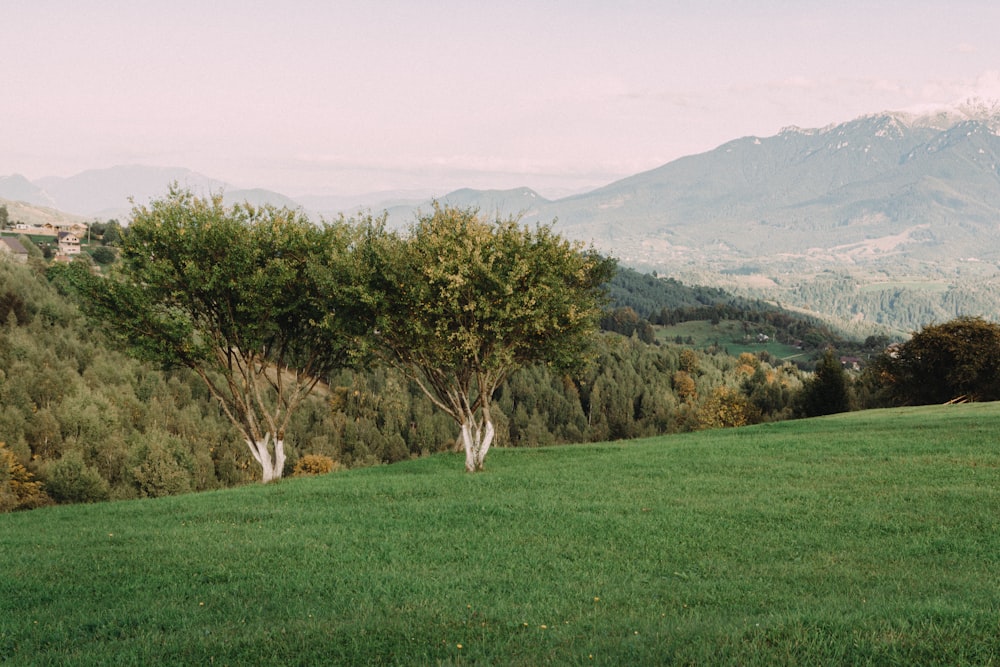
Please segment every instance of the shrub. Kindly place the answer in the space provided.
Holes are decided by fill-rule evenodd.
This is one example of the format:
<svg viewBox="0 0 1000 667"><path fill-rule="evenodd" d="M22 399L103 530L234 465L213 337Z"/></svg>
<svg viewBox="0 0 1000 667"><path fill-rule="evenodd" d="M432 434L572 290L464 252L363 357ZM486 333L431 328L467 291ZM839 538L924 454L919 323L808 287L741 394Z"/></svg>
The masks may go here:
<svg viewBox="0 0 1000 667"><path fill-rule="evenodd" d="M110 494L110 489L108 484L94 467L87 465L81 452L72 449L46 468L46 487L53 498L59 503L83 503L107 500Z"/></svg>
<svg viewBox="0 0 1000 667"><path fill-rule="evenodd" d="M94 249L92 255L94 261L100 265L107 265L113 263L116 259L116 254L112 249L106 246L101 246Z"/></svg>
<svg viewBox="0 0 1000 667"><path fill-rule="evenodd" d="M144 441L143 445L135 452L137 460L131 471L137 491L144 497L158 497L181 494L192 491L192 472L193 464L178 438L155 429L141 436Z"/></svg>
<svg viewBox="0 0 1000 667"><path fill-rule="evenodd" d="M17 460L13 452L9 450L0 441L0 512L4 512L22 509L31 509L53 503L51 498L46 494L40 481L34 481L31 473L24 468Z"/></svg>
<svg viewBox="0 0 1000 667"><path fill-rule="evenodd" d="M307 454L299 459L294 468L293 472L293 476L307 476L328 474L340 468L340 464L328 456L315 454Z"/></svg>

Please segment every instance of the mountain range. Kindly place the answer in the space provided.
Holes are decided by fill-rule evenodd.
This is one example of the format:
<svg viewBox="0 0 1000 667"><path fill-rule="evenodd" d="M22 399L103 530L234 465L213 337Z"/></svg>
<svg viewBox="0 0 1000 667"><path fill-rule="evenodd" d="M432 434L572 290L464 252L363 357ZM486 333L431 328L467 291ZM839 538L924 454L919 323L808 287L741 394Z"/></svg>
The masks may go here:
<svg viewBox="0 0 1000 667"><path fill-rule="evenodd" d="M440 198L442 202L476 207L488 214L519 214L526 223L555 221L558 232L589 242L631 264L644 267L701 266L730 272L757 266L848 265L906 261L929 262L977 261L1000 265L1000 103L969 100L951 107L913 112L878 113L817 129L787 128L772 137L740 137L706 153L685 157L579 195L549 201L528 187L500 191L458 190ZM120 166L71 176L30 181L19 174L0 178L0 198L68 212L81 216L127 218L131 196L138 204L163 194L171 181L201 192L223 190L227 199L299 207L323 216L364 207L388 212L392 225L404 225L429 200L412 196L359 199L309 197L296 200L268 190L242 190L186 169L137 166Z"/></svg>

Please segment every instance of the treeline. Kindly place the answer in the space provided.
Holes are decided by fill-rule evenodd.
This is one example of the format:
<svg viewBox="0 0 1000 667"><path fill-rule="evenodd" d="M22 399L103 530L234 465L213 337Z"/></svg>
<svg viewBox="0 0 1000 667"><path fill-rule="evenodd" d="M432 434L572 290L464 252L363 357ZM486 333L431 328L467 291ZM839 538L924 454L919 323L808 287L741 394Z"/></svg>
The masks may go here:
<svg viewBox="0 0 1000 667"><path fill-rule="evenodd" d="M162 371L112 350L102 335L90 329L72 301L46 280L42 262L21 265L0 261L0 441L8 457L0 459L0 506L6 509L56 502L80 502L165 495L230 486L250 481L257 474L241 438L194 374L185 370ZM497 445L524 447L629 438L787 418L793 415L795 397L803 382L798 368L747 354L736 357L666 345L652 345L608 332L600 337L594 356L575 374L554 373L548 366L532 366L517 373L497 392ZM287 445L290 454L284 466L291 475L304 455L327 455L344 468L388 463L453 448L458 429L397 371L381 368L363 372L343 370L331 376L296 414ZM9 490L15 479L42 482L41 492L19 498Z"/></svg>
<svg viewBox="0 0 1000 667"><path fill-rule="evenodd" d="M862 343L850 340L832 326L814 317L786 310L761 300L744 298L717 288L688 286L673 278L660 278L622 267L610 282L608 288L609 306L601 322L602 329L630 336L634 333L646 342L654 342L656 325L667 326L693 321L709 321L715 324L725 321L741 322L755 331L765 332L777 340L800 346L803 350L820 351L831 346L847 354L880 352L890 340L884 337L874 337ZM805 365L811 368L811 361Z"/></svg>
<svg viewBox="0 0 1000 667"><path fill-rule="evenodd" d="M980 276L958 277L954 275L937 276L938 283L930 281L888 281L884 284L865 283L850 275L830 272L802 282L785 286L783 290L788 301L801 304L813 311L825 313L844 322L852 322L867 329L880 325L900 333L909 334L932 322L943 322L962 316L981 314L995 320L1000 314L996 308L1000 297L1000 280L995 276Z"/></svg>

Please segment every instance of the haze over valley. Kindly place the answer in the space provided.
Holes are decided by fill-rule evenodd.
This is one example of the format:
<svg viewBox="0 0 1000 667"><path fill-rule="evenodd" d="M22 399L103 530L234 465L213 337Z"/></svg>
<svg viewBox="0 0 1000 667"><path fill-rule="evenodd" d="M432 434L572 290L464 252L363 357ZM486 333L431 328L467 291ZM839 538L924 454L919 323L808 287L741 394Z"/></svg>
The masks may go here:
<svg viewBox="0 0 1000 667"><path fill-rule="evenodd" d="M957 104L913 112L880 112L820 128L787 127L773 137L738 137L710 151L686 157L573 196L549 200L528 186L503 190L464 189L441 193L376 193L357 197L303 196L296 198L265 189L238 189L219 179L186 169L133 165L86 171L71 177L30 180L16 173L0 178L0 198L5 199L12 218L40 224L49 219L128 219L130 198L140 204L163 194L171 181L202 193L223 191L227 200L303 208L316 219L365 210L388 213L390 225L405 226L434 199L503 216L519 215L524 223L556 221L556 229L568 237L590 243L629 266L700 284L715 285L811 310L859 331L882 325L904 331L920 326L919 318L941 319L965 313L997 318L997 281L1000 247L1000 102L969 98Z"/></svg>

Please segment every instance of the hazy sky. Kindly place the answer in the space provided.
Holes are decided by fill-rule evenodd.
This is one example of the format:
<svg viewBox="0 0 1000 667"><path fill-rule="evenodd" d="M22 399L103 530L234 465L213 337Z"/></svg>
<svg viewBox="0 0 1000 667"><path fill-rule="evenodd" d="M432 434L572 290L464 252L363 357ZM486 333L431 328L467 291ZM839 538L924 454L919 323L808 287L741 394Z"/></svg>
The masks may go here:
<svg viewBox="0 0 1000 667"><path fill-rule="evenodd" d="M545 194L603 184L746 135L770 136L785 126L817 127L876 111L952 101L973 94L1000 99L1000 4L993 0L846 0L508 1L442 0L158 0L0 0L0 175L69 176L86 169L131 164L186 167L242 187L265 187L291 194L349 194L394 189L429 189L440 195L459 187L534 187Z"/></svg>

